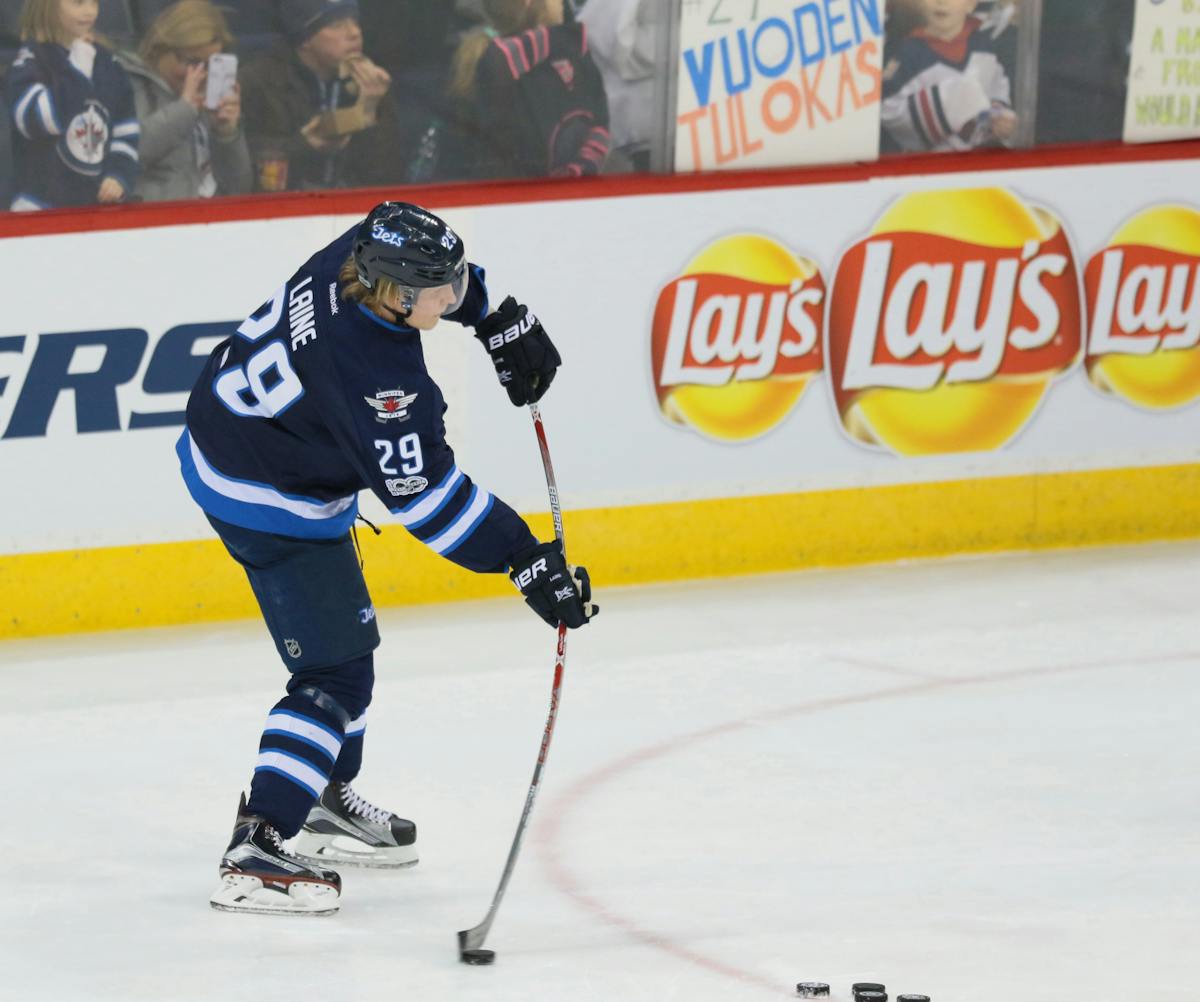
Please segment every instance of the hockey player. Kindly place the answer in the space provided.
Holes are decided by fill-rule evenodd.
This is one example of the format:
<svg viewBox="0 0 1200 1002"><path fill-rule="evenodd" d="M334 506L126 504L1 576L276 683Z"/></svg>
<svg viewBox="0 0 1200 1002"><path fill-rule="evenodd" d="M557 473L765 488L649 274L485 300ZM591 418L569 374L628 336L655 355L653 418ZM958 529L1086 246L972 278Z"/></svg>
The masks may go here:
<svg viewBox="0 0 1200 1002"><path fill-rule="evenodd" d="M442 393L424 366L420 335L443 319L474 327L514 405L523 405L544 395L561 361L538 319L510 296L490 313L482 268L467 263L461 239L439 217L408 203L378 205L363 222L316 253L224 342L215 348L188 401L187 426L177 446L185 483L230 553L244 567L281 658L291 673L286 695L269 711L248 797L243 797L211 904L230 911L327 914L339 908L340 878L326 863L403 866L417 862L414 824L365 801L351 786L361 765L365 719L374 680L372 653L380 642L375 615L350 535L360 489L371 489L418 541L473 572L508 572L536 613L552 626L582 627L595 614L587 571L566 565L559 543L539 543L520 516L461 471L444 436Z"/></svg>
<svg viewBox="0 0 1200 1002"><path fill-rule="evenodd" d="M885 65L881 117L886 136L903 151L961 151L983 146L1006 145L1014 139L1017 127L1009 78L996 52L995 38L973 14L978 0L922 0L925 24L900 41Z"/></svg>

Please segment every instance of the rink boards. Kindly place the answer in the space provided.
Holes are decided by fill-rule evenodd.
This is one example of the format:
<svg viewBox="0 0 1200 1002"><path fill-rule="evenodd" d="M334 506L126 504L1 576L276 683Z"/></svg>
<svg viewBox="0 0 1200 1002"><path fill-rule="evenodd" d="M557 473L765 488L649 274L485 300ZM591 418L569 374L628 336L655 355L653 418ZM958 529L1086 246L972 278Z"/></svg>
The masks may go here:
<svg viewBox="0 0 1200 1002"><path fill-rule="evenodd" d="M443 211L487 274L496 301L508 291L531 303L566 360L543 409L565 507L569 552L606 585L1000 549L1074 545L1200 535L1200 411L1200 200L1194 200L1193 147L1122 153L1106 165L981 158L970 173L926 161L921 175L859 170L619 183L480 191L449 189L413 196ZM9 293L0 341L0 474L7 516L0 525L0 637L251 616L252 595L181 486L173 447L199 360L307 257L376 199L360 194L82 216L50 215L0 226L0 263ZM508 404L471 333L448 325L425 337L427 359L449 402L448 435L463 469L550 532L544 486L529 417ZM502 576L472 576L426 551L365 495L362 511L385 526L383 537L363 536L366 572L378 605L509 594Z"/></svg>

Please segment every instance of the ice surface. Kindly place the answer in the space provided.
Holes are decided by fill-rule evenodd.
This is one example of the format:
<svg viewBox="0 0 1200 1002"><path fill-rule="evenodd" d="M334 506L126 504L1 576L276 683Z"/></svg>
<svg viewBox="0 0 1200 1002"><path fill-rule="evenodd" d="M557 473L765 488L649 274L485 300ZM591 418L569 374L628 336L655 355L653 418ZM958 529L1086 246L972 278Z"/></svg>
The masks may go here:
<svg viewBox="0 0 1200 1002"><path fill-rule="evenodd" d="M0 999L63 1001L356 999L710 1002L791 997L797 980L830 980L843 999L852 980L884 980L891 992L924 991L937 1002L1037 1002L1194 996L1200 935L1200 648L1195 601L1200 545L1192 543L942 562L598 592L602 617L570 639L562 710L531 835L487 946L499 952L491 969L458 964L455 931L476 924L487 908L522 805L547 710L554 636L516 600L384 612L361 793L418 821L422 863L401 873L345 870L343 908L332 920L230 916L206 905L262 723L285 676L259 623L0 644L0 745L7 774L0 842L6 872L0 902Z"/></svg>

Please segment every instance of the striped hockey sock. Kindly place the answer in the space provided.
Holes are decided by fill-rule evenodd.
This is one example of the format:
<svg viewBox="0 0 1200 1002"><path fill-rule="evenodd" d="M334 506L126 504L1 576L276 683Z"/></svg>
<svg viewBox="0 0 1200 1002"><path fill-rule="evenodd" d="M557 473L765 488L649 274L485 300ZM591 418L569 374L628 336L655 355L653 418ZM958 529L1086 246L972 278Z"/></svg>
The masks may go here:
<svg viewBox="0 0 1200 1002"><path fill-rule="evenodd" d="M332 771L331 778L336 782L349 783L357 776L361 768L366 721L365 713L348 724L345 734L345 738L341 751Z"/></svg>
<svg viewBox="0 0 1200 1002"><path fill-rule="evenodd" d="M335 706L321 706L302 690L280 699L269 715L260 742L247 811L263 817L276 827L284 838L289 838L300 829L313 802L324 789L342 752L345 739L342 717L334 712ZM358 742L361 759L361 736ZM323 696L321 702L330 703Z"/></svg>

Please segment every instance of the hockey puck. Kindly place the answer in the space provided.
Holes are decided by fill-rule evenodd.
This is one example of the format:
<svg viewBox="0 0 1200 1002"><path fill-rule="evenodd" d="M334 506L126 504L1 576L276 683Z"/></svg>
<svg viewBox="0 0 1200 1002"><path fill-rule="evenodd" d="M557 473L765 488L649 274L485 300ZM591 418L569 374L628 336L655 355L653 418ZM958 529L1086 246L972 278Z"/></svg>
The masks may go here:
<svg viewBox="0 0 1200 1002"><path fill-rule="evenodd" d="M857 996L859 993L868 991L881 992L885 992L886 988L884 984L880 983L862 982L852 984L852 993Z"/></svg>
<svg viewBox="0 0 1200 1002"><path fill-rule="evenodd" d="M798 995L803 998L828 998L830 995L830 985L826 983L816 982L802 982L797 984L796 989Z"/></svg>
<svg viewBox="0 0 1200 1002"><path fill-rule="evenodd" d="M496 955L494 951L485 949L472 949L460 951L460 961L469 965L479 966L490 965L494 963Z"/></svg>
<svg viewBox="0 0 1200 1002"><path fill-rule="evenodd" d="M888 1002L888 994L884 991L865 990L854 993L855 1002Z"/></svg>

